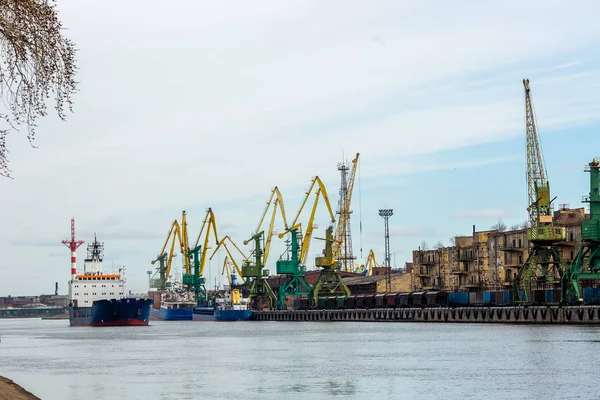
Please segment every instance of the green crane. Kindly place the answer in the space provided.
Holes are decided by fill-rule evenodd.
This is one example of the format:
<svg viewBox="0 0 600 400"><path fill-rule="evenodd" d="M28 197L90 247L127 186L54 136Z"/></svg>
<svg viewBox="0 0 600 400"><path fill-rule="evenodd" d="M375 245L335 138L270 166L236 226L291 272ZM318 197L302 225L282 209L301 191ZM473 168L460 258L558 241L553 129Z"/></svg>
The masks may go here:
<svg viewBox="0 0 600 400"><path fill-rule="evenodd" d="M285 298L289 296L293 296L310 295L312 291L311 285L307 282L305 274L306 270L306 266L301 263L299 254L300 250L298 235L299 236L298 229L294 228L290 230L291 238L291 257L286 260L277 260L276 267L277 274L287 276L278 291L278 308L281 309L285 308Z"/></svg>
<svg viewBox="0 0 600 400"><path fill-rule="evenodd" d="M254 241L254 263L248 260L244 260L242 264L242 276L247 282L251 277L249 297L254 304L254 307L261 309L267 308L271 309L277 307L277 298L271 288L267 279L269 274L269 270L263 269L266 265L270 251L271 241L274 231L274 222L279 208L284 224L284 230L287 231L288 227L283 199L278 187L274 187L271 192L271 195L262 214L258 224L250 239L243 242L246 246L250 241ZM271 204L273 207L267 235L261 228Z"/></svg>
<svg viewBox="0 0 600 400"><path fill-rule="evenodd" d="M528 256L524 263L519 270L513 282L514 300L521 303L531 301L530 291L532 286L559 285L565 270L560 251L555 244L566 239L566 233L565 228L557 227L553 225L552 200L550 196L550 187L547 178L539 141L535 117L530 95L529 79L523 79L525 90L525 115L527 150L527 166L528 196L529 204L528 209L530 226L527 231L529 246Z"/></svg>
<svg viewBox="0 0 600 400"><path fill-rule="evenodd" d="M208 208L201 229L194 246L191 249L188 241L187 222L184 218L182 221L182 240L187 251L185 255L188 259L188 267L186 272L183 276L183 283L187 285L193 292L198 302L208 301L208 292L205 285L204 270L206 263L206 257L209 244L209 239L212 231L214 235L214 239L217 245L219 244L219 239L216 224L216 219L214 214L212 208Z"/></svg>
<svg viewBox="0 0 600 400"><path fill-rule="evenodd" d="M244 242L244 244L248 244L248 242L253 241L255 246L253 251L254 259L255 259L254 263L248 260L243 261L241 270L243 278L253 278L250 283L250 291L249 298L255 300L267 300L267 303L256 308L274 308L277 303L277 299L267 280L269 271L265 269L264 260L263 244L261 243L264 239L264 231L260 231Z"/></svg>
<svg viewBox="0 0 600 400"><path fill-rule="evenodd" d="M288 260L278 260L276 264L277 270L277 274L285 276L284 281L278 290L279 298L278 306L280 309L285 308L285 298L289 296L296 296L311 295L312 289L306 278L306 260L313 232L316 226L314 223L315 219L316 211L321 194L327 208L330 218L332 224L336 221L331 206L325 185L317 175L312 180L310 188L306 192L305 197L291 227L288 231L279 234L279 238L283 238L288 232L291 234L291 259L288 255ZM314 202L311 210L308 222L303 236L301 230L301 225L298 221L312 191L315 186L317 186Z"/></svg>
<svg viewBox="0 0 600 400"><path fill-rule="evenodd" d="M574 260L569 267L563 278L563 299L569 303L578 303L582 301L582 293L580 285L580 280L587 280L600 279L600 158L596 158L586 166L585 172L590 172L590 191L589 195L583 198L583 203L590 203L590 215L588 220L582 221L581 236L582 240L576 256Z"/></svg>

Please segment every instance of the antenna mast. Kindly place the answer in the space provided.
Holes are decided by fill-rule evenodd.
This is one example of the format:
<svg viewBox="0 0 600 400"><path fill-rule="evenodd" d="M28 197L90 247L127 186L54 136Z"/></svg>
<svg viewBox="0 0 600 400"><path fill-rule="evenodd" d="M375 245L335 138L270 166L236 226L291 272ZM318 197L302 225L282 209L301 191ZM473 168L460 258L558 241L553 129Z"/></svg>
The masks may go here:
<svg viewBox="0 0 600 400"><path fill-rule="evenodd" d="M75 231L75 221L73 217L71 220L71 236L70 240L68 239L62 240L62 243L66 245L70 249L71 253L71 280L74 280L76 276L76 252L77 248L85 242L82 240L76 240Z"/></svg>

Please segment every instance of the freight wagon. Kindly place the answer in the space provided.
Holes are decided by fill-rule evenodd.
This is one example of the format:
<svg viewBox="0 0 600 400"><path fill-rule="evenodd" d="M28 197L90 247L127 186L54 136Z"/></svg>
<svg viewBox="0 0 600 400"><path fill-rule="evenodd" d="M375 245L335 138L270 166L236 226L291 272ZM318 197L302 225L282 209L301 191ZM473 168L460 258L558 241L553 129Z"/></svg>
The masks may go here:
<svg viewBox="0 0 600 400"><path fill-rule="evenodd" d="M504 306L513 306L517 305L513 300L513 292L509 290L503 291L454 292L438 291L426 291L344 296L319 297L316 307L311 307L309 299L302 299L296 303L298 309L358 309L381 308L407 308L411 307L418 308L433 307ZM544 306L559 305L561 298L561 289L537 289L531 291L531 300L524 305L535 306ZM584 288L583 293L583 304L600 304L600 288Z"/></svg>

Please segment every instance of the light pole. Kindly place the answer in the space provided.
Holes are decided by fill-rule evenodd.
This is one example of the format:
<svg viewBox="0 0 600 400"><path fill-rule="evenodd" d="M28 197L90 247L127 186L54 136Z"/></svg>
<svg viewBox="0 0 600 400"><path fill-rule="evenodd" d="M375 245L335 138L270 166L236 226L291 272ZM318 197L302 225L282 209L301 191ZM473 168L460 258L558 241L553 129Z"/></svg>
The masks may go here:
<svg viewBox="0 0 600 400"><path fill-rule="evenodd" d="M393 209L379 209L379 215L384 218L385 224L385 255L386 279L386 290L388 293L391 292L391 269L390 260L389 237L389 219L393 214Z"/></svg>

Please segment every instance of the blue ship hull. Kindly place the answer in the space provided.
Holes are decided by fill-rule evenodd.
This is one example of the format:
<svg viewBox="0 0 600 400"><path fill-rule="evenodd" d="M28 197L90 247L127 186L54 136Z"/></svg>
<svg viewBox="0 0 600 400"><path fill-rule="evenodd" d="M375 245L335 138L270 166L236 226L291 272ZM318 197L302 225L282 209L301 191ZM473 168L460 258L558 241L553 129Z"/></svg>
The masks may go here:
<svg viewBox="0 0 600 400"><path fill-rule="evenodd" d="M193 319L196 321L243 321L250 320L252 316L252 310L224 310L216 309L209 307L194 307Z"/></svg>
<svg viewBox="0 0 600 400"><path fill-rule="evenodd" d="M121 299L109 299L97 300L92 303L92 307L69 307L69 320L71 326L120 326L143 325L148 325L150 317L150 310L153 303L153 299L127 298Z"/></svg>
<svg viewBox="0 0 600 400"><path fill-rule="evenodd" d="M168 309L162 308L156 309L152 308L151 311L151 320L173 321L192 320L192 308L184 308Z"/></svg>

